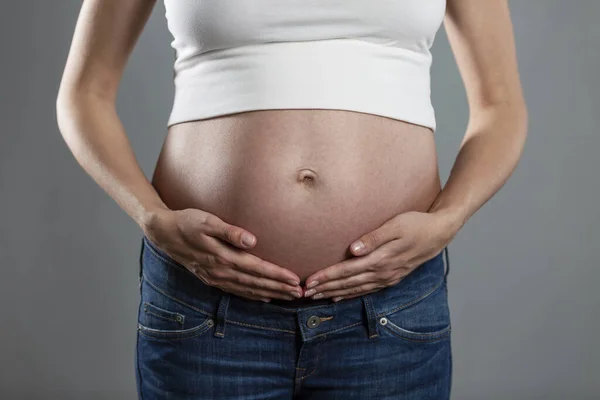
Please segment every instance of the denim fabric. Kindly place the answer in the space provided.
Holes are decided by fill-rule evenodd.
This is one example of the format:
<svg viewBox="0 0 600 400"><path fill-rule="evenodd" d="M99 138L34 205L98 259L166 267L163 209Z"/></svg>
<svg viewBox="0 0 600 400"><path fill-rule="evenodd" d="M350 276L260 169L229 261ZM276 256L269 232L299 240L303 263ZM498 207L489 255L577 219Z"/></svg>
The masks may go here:
<svg viewBox="0 0 600 400"><path fill-rule="evenodd" d="M143 400L252 399L289 399L334 400L365 399L442 400L450 398L452 367L450 314L447 299L448 248L421 265L396 285L363 296L334 303L329 299L316 300L310 305L290 305L284 300L268 303L246 299L207 285L144 236L141 243L140 260L140 296L135 362L138 397Z"/></svg>

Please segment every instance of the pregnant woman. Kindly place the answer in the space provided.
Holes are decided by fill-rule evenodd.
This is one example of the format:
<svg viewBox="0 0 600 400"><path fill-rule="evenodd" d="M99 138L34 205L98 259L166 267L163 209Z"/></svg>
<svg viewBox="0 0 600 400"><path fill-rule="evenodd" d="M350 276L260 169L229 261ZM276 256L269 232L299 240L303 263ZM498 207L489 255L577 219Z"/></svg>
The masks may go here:
<svg viewBox="0 0 600 400"><path fill-rule="evenodd" d="M139 399L449 399L452 379L451 332L446 283L449 264L447 246L466 221L501 188L516 166L526 139L527 114L518 73L509 9L506 0L369 0L163 0L169 29L173 37L175 98L168 122L168 132L150 182L137 163L115 108L118 86L128 58L157 1L148 0L84 0L80 13L57 98L58 123L62 136L80 165L142 228L140 260L140 298L135 362ZM446 186L441 189L434 138L436 122L430 96L431 45L443 22L466 89L469 107L469 124Z"/></svg>

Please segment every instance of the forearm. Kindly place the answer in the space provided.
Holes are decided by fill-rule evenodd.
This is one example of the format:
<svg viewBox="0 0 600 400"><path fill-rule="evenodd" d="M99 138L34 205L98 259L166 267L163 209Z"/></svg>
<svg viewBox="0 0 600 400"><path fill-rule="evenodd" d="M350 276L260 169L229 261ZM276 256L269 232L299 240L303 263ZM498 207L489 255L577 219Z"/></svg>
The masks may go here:
<svg viewBox="0 0 600 400"><path fill-rule="evenodd" d="M113 102L100 96L88 93L78 94L70 93L59 96L56 105L59 130L69 148L80 165L111 198L143 229L158 210L169 210L146 177L138 164Z"/></svg>
<svg viewBox="0 0 600 400"><path fill-rule="evenodd" d="M486 110L478 112L470 122L446 185L435 200L428 212L443 216L448 225L453 236L478 209L482 207L505 183L516 167L523 149L527 133L527 117L525 107L493 106Z"/></svg>

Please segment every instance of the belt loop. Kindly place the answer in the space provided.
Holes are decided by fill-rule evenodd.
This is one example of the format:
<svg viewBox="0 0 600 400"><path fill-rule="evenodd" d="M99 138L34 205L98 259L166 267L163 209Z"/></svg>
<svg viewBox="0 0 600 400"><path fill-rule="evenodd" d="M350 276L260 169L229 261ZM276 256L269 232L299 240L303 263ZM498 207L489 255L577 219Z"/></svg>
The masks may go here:
<svg viewBox="0 0 600 400"><path fill-rule="evenodd" d="M376 314L374 309L373 302L372 298L370 294L362 295L362 300L366 312L368 332L368 338L374 339L380 336L377 330L377 325Z"/></svg>
<svg viewBox="0 0 600 400"><path fill-rule="evenodd" d="M228 308L229 304L230 296L228 293L224 293L220 298L218 307L216 315L216 320L214 336L222 338L224 337L225 323Z"/></svg>
<svg viewBox="0 0 600 400"><path fill-rule="evenodd" d="M445 255L445 275L443 276L447 277L449 273L450 269L450 264L448 254L448 247L447 245L444 249Z"/></svg>

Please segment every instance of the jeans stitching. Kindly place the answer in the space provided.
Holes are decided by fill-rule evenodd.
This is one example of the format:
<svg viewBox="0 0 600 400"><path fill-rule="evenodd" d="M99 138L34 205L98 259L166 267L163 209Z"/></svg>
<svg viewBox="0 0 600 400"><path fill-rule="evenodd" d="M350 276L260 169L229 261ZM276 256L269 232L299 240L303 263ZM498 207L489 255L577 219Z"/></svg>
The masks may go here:
<svg viewBox="0 0 600 400"><path fill-rule="evenodd" d="M388 328L388 332L396 337L397 337L402 340L411 341L409 342L426 343L436 343L441 341L446 340L449 338L449 330L443 335L439 337L428 339L422 339L408 338L399 334L395 333Z"/></svg>
<svg viewBox="0 0 600 400"><path fill-rule="evenodd" d="M307 375L296 378L297 381L301 381L309 377L314 374L317 370L317 365L319 358L319 353L318 351L316 356L315 363L315 367L314 367L312 372ZM304 369L305 371L305 368L301 368Z"/></svg>
<svg viewBox="0 0 600 400"><path fill-rule="evenodd" d="M180 313L162 309L162 308L150 302L144 301L144 313L150 313L159 317L166 320L177 322L183 325L185 321L185 315ZM181 321L177 320L177 317L181 318ZM158 314L159 311L164 314Z"/></svg>
<svg viewBox="0 0 600 400"><path fill-rule="evenodd" d="M208 319L200 325L194 328L190 328L190 332L184 332L184 333L173 331L174 332L169 332L154 330L145 326L138 322L138 332L144 336L155 339L172 340L183 340L196 337L201 335L209 331L211 326L214 326L209 324L210 319Z"/></svg>
<svg viewBox="0 0 600 400"><path fill-rule="evenodd" d="M270 307L274 307L278 308L295 313L297 312L299 308L302 308L311 307L311 310L326 307L333 305L334 304L329 304L315 305L311 306L311 305L306 306L301 306L297 308L288 307L274 304L266 303L265 302L265 306Z"/></svg>
<svg viewBox="0 0 600 400"><path fill-rule="evenodd" d="M166 321L175 322L179 324L179 325L183 325L183 324L175 319L169 318L163 316L158 314L151 311L147 311L146 309L145 313L151 314Z"/></svg>
<svg viewBox="0 0 600 400"><path fill-rule="evenodd" d="M393 323L393 322L389 320L388 319L387 324L391 324L394 328L396 328L400 331L404 332L411 335L420 336L431 336L442 335L446 333L451 329L450 325L449 325L444 328L434 332L417 332L405 329Z"/></svg>
<svg viewBox="0 0 600 400"><path fill-rule="evenodd" d="M190 308L194 310L202 313L214 318L214 314L194 306L167 293L149 280L148 279L144 273L144 280L153 288L160 293L173 300Z"/></svg>
<svg viewBox="0 0 600 400"><path fill-rule="evenodd" d="M230 323L249 327L253 327L262 329L275 331L284 332L295 334L297 332L295 331L294 331L283 329L269 327L257 325L249 324L243 322L227 319L226 318L226 323Z"/></svg>
<svg viewBox="0 0 600 400"><path fill-rule="evenodd" d="M384 316L395 312L408 307L424 299L435 292L436 290L442 286L443 282L443 280L437 284L428 292L419 297L416 298L410 301L390 310L384 311L376 315L378 317Z"/></svg>
<svg viewBox="0 0 600 400"><path fill-rule="evenodd" d="M445 328L436 332L421 333L408 331L394 324L388 320L387 324L383 326L392 334L402 339L415 342L419 342L432 343L448 338L451 331L451 326L449 325ZM407 333L407 337L403 335L404 332ZM412 333L415 337L409 337ZM387 326L391 324L394 328ZM420 336L426 336L422 338L417 338ZM395 327L399 331L394 331ZM427 335L431 335L431 337L426 337Z"/></svg>
<svg viewBox="0 0 600 400"><path fill-rule="evenodd" d="M137 388L138 392L139 400L143 400L142 392L143 386L141 373L140 362L139 357L140 359L140 346L139 342L140 334L139 329L137 330L136 341L135 364L138 382L138 387ZM140 310L140 308L139 307L138 310L138 314ZM141 307L141 303L140 301L140 305Z"/></svg>
<svg viewBox="0 0 600 400"><path fill-rule="evenodd" d="M158 250L158 246L157 246L148 239L146 239L146 240L148 244L148 248L154 255L170 265L179 268L183 268L188 272L193 275L183 264L174 259L173 260L171 256L167 256L170 258L167 258L158 252L162 252L166 253L163 249Z"/></svg>
<svg viewBox="0 0 600 400"><path fill-rule="evenodd" d="M448 338L452 328L450 323L444 329L434 332L425 332L421 333L408 330L401 327L388 320L388 324L383 326L390 333L404 340L416 342L427 342L431 343L443 340ZM417 299L400 307L391 310L387 312L383 312L377 315L379 317L385 316L414 304L433 294L443 286L444 280L442 282L436 285L434 288L424 295ZM401 332L405 332L407 335L426 336L421 339L404 337ZM387 326L389 324L398 329L397 333L394 329ZM427 335L431 335L431 337L427 339Z"/></svg>
<svg viewBox="0 0 600 400"><path fill-rule="evenodd" d="M344 326L345 327L337 328L338 329L328 331L314 336L315 338L318 337L325 336L325 335L340 331L341 330L348 329L348 328L356 326L361 324L364 322L358 322L353 324L352 324Z"/></svg>

